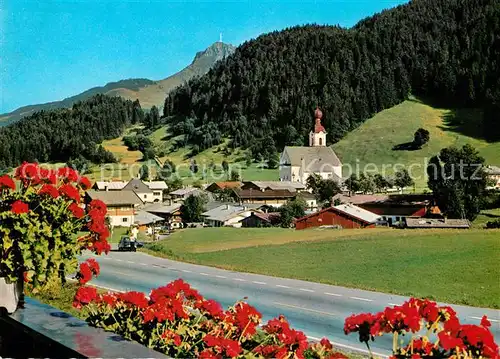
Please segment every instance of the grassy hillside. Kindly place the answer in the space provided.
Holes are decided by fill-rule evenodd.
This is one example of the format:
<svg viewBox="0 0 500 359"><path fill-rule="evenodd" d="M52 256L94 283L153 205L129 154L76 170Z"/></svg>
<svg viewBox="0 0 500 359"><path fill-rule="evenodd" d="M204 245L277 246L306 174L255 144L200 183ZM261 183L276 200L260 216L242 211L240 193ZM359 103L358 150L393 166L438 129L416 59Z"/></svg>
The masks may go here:
<svg viewBox="0 0 500 359"><path fill-rule="evenodd" d="M426 297L453 303L487 307L500 308L500 297L498 257L500 253L500 230L405 230L391 229L357 230L316 230L296 231L284 229L257 229L205 228L181 231L172 235L167 240L151 245L150 249L164 256L240 271L257 273L399 294Z"/></svg>
<svg viewBox="0 0 500 359"><path fill-rule="evenodd" d="M226 176L221 167L222 161L226 160L230 166L239 172L244 180L279 180L278 170L260 168L256 162L247 167L245 162L246 154L244 150L237 149L228 153L224 151L229 140L222 144L201 152L192 158L189 157L190 149L182 148L172 151L172 146L178 137L169 138L167 127L162 127L154 132L149 136L158 152L162 151L166 154L160 158L161 163L168 159L178 166L178 174L186 185L191 184L196 181L207 183L226 180ZM138 151L129 151L123 143L123 136L115 139L103 142L103 146L114 154L120 163L110 164L101 167L94 167L88 176L95 181L99 178L127 180L137 175L142 165L142 153ZM189 168L192 159L196 160L200 171L194 177ZM150 161L153 177L157 170L155 161ZM126 131L125 136L140 127L132 127ZM216 166L214 170L209 170L209 164L213 161ZM202 177L203 168L206 168L206 178Z"/></svg>
<svg viewBox="0 0 500 359"><path fill-rule="evenodd" d="M344 164L350 164L355 171L357 164L361 170L368 164L372 164L381 172L385 167L385 173L391 176L394 172L394 165L399 164L407 167L413 165L412 169L416 184L417 191L424 190L427 180L425 174L426 162L443 148L453 145L461 146L467 143L475 147L486 160L488 164L500 165L500 142L488 143L480 137L481 130L480 125L481 112L473 109L459 110L436 108L419 100L413 99L379 113L345 136L342 140L335 144L333 148ZM414 132L421 127L427 129L430 133L430 142L420 150L412 151L393 150L392 147L412 141ZM373 165L369 165L368 170L373 170Z"/></svg>

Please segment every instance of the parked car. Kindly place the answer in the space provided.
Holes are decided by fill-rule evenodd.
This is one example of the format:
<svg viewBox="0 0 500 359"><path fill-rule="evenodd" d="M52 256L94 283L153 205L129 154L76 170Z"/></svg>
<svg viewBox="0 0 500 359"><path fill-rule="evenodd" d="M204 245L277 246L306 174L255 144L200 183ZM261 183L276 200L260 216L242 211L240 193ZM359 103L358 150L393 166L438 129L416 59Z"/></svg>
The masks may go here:
<svg viewBox="0 0 500 359"><path fill-rule="evenodd" d="M118 250L121 251L131 251L135 252L137 248L139 248L143 247L143 243L141 242L136 241L132 241L130 237L128 236L122 236L118 245Z"/></svg>

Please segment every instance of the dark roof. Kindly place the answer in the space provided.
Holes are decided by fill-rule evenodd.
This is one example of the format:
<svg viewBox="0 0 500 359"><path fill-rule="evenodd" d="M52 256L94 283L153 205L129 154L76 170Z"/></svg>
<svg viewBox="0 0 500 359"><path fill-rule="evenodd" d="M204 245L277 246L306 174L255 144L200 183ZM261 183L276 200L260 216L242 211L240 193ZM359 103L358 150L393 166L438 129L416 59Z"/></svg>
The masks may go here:
<svg viewBox="0 0 500 359"><path fill-rule="evenodd" d="M288 190L268 190L264 191L248 189L249 190L236 190L235 192L239 199L257 199L280 198L285 199L288 198L292 198L297 194Z"/></svg>
<svg viewBox="0 0 500 359"><path fill-rule="evenodd" d="M132 191L100 191L90 190L86 192L90 199L94 200L95 199L103 201L107 206L132 205L140 205L143 203L136 193Z"/></svg>
<svg viewBox="0 0 500 359"><path fill-rule="evenodd" d="M470 228L470 222L466 219L439 219L421 218L408 217L406 220L406 227L409 228L456 228L460 229L461 228L466 229Z"/></svg>
<svg viewBox="0 0 500 359"><path fill-rule="evenodd" d="M139 193L153 193L153 191L145 184L139 179L133 179L128 182L128 183L123 189L123 191L133 191Z"/></svg>
<svg viewBox="0 0 500 359"><path fill-rule="evenodd" d="M247 217L239 221L242 222L249 218L253 216L258 218L266 222L271 223L278 220L281 216L281 213L277 212L264 213L260 212L252 212L252 214L248 217Z"/></svg>

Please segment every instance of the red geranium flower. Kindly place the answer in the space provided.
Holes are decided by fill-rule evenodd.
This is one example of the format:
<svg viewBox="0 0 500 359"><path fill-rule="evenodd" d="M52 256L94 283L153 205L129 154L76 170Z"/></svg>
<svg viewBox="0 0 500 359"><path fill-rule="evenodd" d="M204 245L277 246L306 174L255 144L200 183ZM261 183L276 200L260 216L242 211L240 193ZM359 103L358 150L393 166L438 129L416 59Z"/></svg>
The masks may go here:
<svg viewBox="0 0 500 359"><path fill-rule="evenodd" d="M222 359L222 355L213 353L213 351L209 349L206 349L199 353L198 358L201 359Z"/></svg>
<svg viewBox="0 0 500 359"><path fill-rule="evenodd" d="M31 163L23 162L23 164L17 168L15 174L15 178L21 180L25 186L32 184L38 184L40 180L40 169L38 163Z"/></svg>
<svg viewBox="0 0 500 359"><path fill-rule="evenodd" d="M77 172L72 168L68 167L58 168L57 175L58 177L63 179L64 182L77 182L79 176Z"/></svg>
<svg viewBox="0 0 500 359"><path fill-rule="evenodd" d="M53 170L42 168L40 168L40 181L49 184L53 184L54 186L57 182L57 175L55 171Z"/></svg>
<svg viewBox="0 0 500 359"><path fill-rule="evenodd" d="M45 194L54 198L58 198L59 196L59 192L55 186L48 184L44 184L41 188L38 193L41 195Z"/></svg>
<svg viewBox="0 0 500 359"><path fill-rule="evenodd" d="M84 209L79 206L78 204L73 202L68 207L68 208L76 218L80 219L81 218L85 215Z"/></svg>
<svg viewBox="0 0 500 359"><path fill-rule="evenodd" d="M89 204L89 215L94 209L95 211L93 212L97 215L99 212L103 217L106 215L107 211L107 207L104 202L103 202L100 200L92 200ZM92 218L93 218L92 214L91 217Z"/></svg>
<svg viewBox="0 0 500 359"><path fill-rule="evenodd" d="M181 337L177 334L174 332L169 330L165 330L165 332L160 336L165 339L167 343L172 342L173 342L175 346L177 346L181 345L182 341Z"/></svg>
<svg viewBox="0 0 500 359"><path fill-rule="evenodd" d="M111 293L107 293L102 295L98 298L99 302L103 302L112 307L114 307L117 301L117 298L115 294Z"/></svg>
<svg viewBox="0 0 500 359"><path fill-rule="evenodd" d="M334 347L333 346L330 341L326 338L322 338L320 342L321 345L325 348L330 350Z"/></svg>
<svg viewBox="0 0 500 359"><path fill-rule="evenodd" d="M447 350L451 350L457 347L462 348L464 347L463 341L459 338L454 337L445 332L442 331L438 333L439 343L443 349Z"/></svg>
<svg viewBox="0 0 500 359"><path fill-rule="evenodd" d="M16 188L15 183L11 177L7 175L4 175L0 177L0 190L6 189L15 190Z"/></svg>
<svg viewBox="0 0 500 359"><path fill-rule="evenodd" d="M16 214L21 214L30 212L29 211L29 205L19 200L12 204L11 211Z"/></svg>
<svg viewBox="0 0 500 359"><path fill-rule="evenodd" d="M69 184L63 184L60 188L59 186L59 191L61 195L76 202L80 202L80 195L79 190L75 187Z"/></svg>
<svg viewBox="0 0 500 359"><path fill-rule="evenodd" d="M491 326L491 322L488 319L486 315L483 315L482 319L481 320L480 325L487 328Z"/></svg>
<svg viewBox="0 0 500 359"><path fill-rule="evenodd" d="M85 190L89 189L91 187L91 183L89 179L86 177L81 177L78 182L78 183L84 191Z"/></svg>
<svg viewBox="0 0 500 359"><path fill-rule="evenodd" d="M119 293L118 298L122 301L127 304L131 304L141 309L143 309L147 307L149 303L149 302L144 293L135 291L129 291L131 292Z"/></svg>
<svg viewBox="0 0 500 359"><path fill-rule="evenodd" d="M92 271L86 262L80 264L79 271L76 276L79 281L80 284L85 284L91 280L92 278Z"/></svg>
<svg viewBox="0 0 500 359"><path fill-rule="evenodd" d="M73 305L76 308L80 308L83 306L88 304L93 301L97 298L97 292L96 288L92 287L87 287L83 286L78 289L78 290L74 298Z"/></svg>

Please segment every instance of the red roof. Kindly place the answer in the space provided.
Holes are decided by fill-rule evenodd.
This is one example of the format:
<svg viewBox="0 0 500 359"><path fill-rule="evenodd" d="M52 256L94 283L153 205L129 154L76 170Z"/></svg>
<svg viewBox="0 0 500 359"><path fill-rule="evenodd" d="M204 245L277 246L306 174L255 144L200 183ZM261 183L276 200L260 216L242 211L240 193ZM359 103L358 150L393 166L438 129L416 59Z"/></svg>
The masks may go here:
<svg viewBox="0 0 500 359"><path fill-rule="evenodd" d="M224 181L222 182L215 182L210 185L205 189L208 191L214 191L221 190L229 188L230 189L237 189L241 187L242 183L238 181Z"/></svg>
<svg viewBox="0 0 500 359"><path fill-rule="evenodd" d="M326 132L325 128L322 126L320 118L316 118L316 121L315 125L314 130L315 133Z"/></svg>

